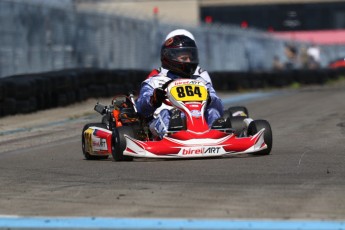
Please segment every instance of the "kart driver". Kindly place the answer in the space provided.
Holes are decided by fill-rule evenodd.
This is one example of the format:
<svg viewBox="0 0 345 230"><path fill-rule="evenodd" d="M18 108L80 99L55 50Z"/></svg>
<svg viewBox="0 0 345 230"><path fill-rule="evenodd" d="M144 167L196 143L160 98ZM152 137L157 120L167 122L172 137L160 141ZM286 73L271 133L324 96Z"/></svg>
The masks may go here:
<svg viewBox="0 0 345 230"><path fill-rule="evenodd" d="M172 107L162 104L166 93L162 86L169 81L181 78L190 78L202 81L206 84L209 94L208 103L205 112L205 117L209 126L223 115L223 105L220 98L217 96L209 78L203 78L202 76L194 74L199 62L198 57L198 51L194 40L184 35L177 35L170 38L162 45L161 52L161 60L162 66L159 73L146 79L142 84L139 96L136 102L136 106L140 114L149 120L149 126L150 130L154 136L161 138L165 135L168 130L170 120L172 112L171 111Z"/></svg>
<svg viewBox="0 0 345 230"><path fill-rule="evenodd" d="M166 36L165 41L166 41L172 37L176 36L177 35L184 35L195 41L195 39L192 33L184 29L177 29L172 31ZM207 71L203 69L198 65L193 75L198 75L200 76L212 85L212 82L210 77ZM149 78L158 74L162 70L159 68L151 71L147 78Z"/></svg>

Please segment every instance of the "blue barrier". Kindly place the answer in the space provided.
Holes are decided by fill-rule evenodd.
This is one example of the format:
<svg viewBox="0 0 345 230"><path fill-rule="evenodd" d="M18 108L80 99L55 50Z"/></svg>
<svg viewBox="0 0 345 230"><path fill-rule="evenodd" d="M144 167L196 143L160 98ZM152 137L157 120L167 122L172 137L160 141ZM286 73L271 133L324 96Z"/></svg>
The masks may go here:
<svg viewBox="0 0 345 230"><path fill-rule="evenodd" d="M333 221L327 220L323 221L319 220L239 220L213 219L166 219L122 218L83 217L72 218L64 217L6 217L4 218L0 218L0 229L100 229L127 229L165 229L174 230L172 229L214 230L226 229L231 230L345 230L345 221Z"/></svg>

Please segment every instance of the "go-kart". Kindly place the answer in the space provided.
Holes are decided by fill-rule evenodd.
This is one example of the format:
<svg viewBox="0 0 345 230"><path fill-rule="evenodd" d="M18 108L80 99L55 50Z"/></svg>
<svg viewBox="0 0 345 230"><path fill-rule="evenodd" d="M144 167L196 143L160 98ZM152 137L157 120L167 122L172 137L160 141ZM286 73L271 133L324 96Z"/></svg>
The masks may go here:
<svg viewBox="0 0 345 230"><path fill-rule="evenodd" d="M170 82L166 87L166 98L163 103L172 108L172 115L167 134L160 140L150 132L148 125L149 121L138 114L133 93L130 93L124 97L115 97L109 107L97 103L94 109L102 115L102 122L85 125L82 132L82 150L86 159L105 159L112 155L115 161L129 161L139 157L152 158L182 158L215 157L224 155L247 154L269 155L272 147L272 133L270 125L266 120L254 120L249 118L248 109L242 106L230 107L225 113L224 117L216 120L211 127L207 124L204 114L209 96L206 86L203 82L191 79L181 79Z"/></svg>

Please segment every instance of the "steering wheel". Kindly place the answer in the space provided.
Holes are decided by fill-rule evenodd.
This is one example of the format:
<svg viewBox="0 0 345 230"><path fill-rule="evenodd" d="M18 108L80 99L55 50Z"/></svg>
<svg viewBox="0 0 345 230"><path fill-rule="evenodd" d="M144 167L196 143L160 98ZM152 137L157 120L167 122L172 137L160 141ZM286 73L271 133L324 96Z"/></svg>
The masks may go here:
<svg viewBox="0 0 345 230"><path fill-rule="evenodd" d="M170 80L163 84L161 88L165 91L167 92L167 88L170 83L174 81L175 80L170 79L172 80ZM169 106L172 106L172 104L168 98L167 99L167 95L163 101L163 103Z"/></svg>

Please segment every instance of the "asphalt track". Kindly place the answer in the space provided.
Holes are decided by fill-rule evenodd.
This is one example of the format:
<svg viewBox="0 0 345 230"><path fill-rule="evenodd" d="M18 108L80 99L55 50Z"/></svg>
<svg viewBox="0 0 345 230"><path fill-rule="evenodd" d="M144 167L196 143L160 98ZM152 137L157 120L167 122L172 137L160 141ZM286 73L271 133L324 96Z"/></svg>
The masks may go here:
<svg viewBox="0 0 345 230"><path fill-rule="evenodd" d="M246 155L209 159L181 160L164 160L138 159L131 162L114 162L110 159L99 161L90 161L84 160L81 152L80 131L85 123L99 120L99 117L90 116L49 126L29 137L24 131L17 130L19 139L6 140L6 134L0 135L0 215L68 217L124 217L157 218L256 219L291 220L345 220L345 87L335 85L324 87L313 87L297 90L283 90L266 97L244 99L241 104L247 106L253 119L267 119L272 126L274 141L271 155L257 157ZM228 97L225 93L222 97L226 101Z"/></svg>

